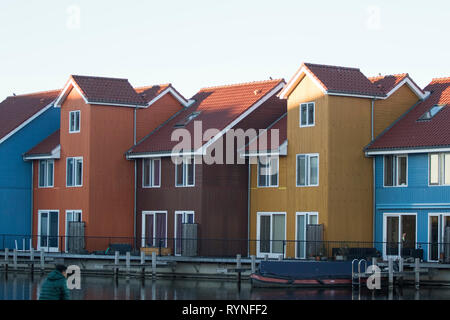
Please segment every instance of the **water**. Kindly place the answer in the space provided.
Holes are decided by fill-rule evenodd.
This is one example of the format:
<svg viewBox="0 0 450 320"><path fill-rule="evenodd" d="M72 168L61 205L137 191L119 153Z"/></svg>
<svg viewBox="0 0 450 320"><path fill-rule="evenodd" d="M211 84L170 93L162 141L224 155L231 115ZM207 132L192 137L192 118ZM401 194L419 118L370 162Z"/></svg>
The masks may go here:
<svg viewBox="0 0 450 320"><path fill-rule="evenodd" d="M239 288L236 282L226 281L170 279L147 280L143 283L137 279L124 280L120 278L117 285L112 277L90 277L86 276L82 278L81 290L71 290L71 299L76 300L312 300L373 300L450 300L450 287L421 287L419 291L409 287L400 290L396 289L390 294L386 290L373 294L365 289L359 294L358 290L345 289L309 289L275 288L252 288L249 282L243 282ZM10 273L6 281L4 274L0 273L0 300L36 300L39 294L39 289L45 277L35 276L32 280L29 275L19 274L15 275Z"/></svg>

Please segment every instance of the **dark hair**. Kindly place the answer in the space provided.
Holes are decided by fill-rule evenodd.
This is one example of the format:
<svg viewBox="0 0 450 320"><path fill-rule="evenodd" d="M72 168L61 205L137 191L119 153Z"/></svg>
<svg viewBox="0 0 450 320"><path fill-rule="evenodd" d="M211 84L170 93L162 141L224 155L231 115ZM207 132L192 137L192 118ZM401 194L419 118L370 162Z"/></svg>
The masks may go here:
<svg viewBox="0 0 450 320"><path fill-rule="evenodd" d="M57 270L62 273L63 271L64 273L67 269L67 267L65 265L59 264L57 265L56 266L56 270Z"/></svg>

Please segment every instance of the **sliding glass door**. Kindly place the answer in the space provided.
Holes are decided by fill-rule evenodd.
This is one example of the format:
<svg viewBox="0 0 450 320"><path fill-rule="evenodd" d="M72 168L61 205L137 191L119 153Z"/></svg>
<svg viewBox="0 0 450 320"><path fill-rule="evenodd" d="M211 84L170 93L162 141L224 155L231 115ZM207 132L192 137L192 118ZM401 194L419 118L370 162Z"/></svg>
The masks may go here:
<svg viewBox="0 0 450 320"><path fill-rule="evenodd" d="M284 247L284 243L286 239L286 213L258 213L257 242L257 253L258 257L264 257L267 253L268 257L277 257L285 253Z"/></svg>
<svg viewBox="0 0 450 320"><path fill-rule="evenodd" d="M428 243L429 241L428 250L428 261L438 261L440 258L440 254L444 253L445 247L445 239L445 231L447 227L450 227L450 213L430 213L428 219Z"/></svg>
<svg viewBox="0 0 450 320"><path fill-rule="evenodd" d="M57 252L59 248L59 211L39 211L38 216L39 214L38 237L38 250L44 250L50 252Z"/></svg>
<svg viewBox="0 0 450 320"><path fill-rule="evenodd" d="M416 214L404 213L400 214L388 213L384 213L384 235L383 239L384 243L384 252L383 256L385 260L391 257L399 257L402 253L402 249L414 249L416 246Z"/></svg>

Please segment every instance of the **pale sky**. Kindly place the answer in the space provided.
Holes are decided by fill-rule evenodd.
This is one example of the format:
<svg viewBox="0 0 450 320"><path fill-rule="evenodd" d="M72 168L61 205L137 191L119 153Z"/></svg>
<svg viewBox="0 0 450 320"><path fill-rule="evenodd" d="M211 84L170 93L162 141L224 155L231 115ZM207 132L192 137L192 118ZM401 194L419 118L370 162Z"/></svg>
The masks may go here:
<svg viewBox="0 0 450 320"><path fill-rule="evenodd" d="M185 97L191 97L200 87L269 79L269 77L290 79L302 62L358 67L367 76L408 72L422 88L435 77L450 76L450 43L449 38L450 0L413 1L409 0L382 1L374 0L335 1L241 0L191 0L187 1L101 0L0 0L0 101L10 95L61 88L71 74L118 77L127 78L133 86L167 83L172 83Z"/></svg>

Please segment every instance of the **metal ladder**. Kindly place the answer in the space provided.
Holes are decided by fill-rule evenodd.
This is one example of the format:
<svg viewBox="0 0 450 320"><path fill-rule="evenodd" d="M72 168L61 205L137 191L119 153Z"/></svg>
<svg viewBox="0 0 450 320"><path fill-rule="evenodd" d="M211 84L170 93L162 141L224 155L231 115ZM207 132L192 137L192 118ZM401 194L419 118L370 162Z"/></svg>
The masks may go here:
<svg viewBox="0 0 450 320"><path fill-rule="evenodd" d="M357 286L355 285L361 286L361 279L363 272L365 275L367 268L367 261L364 259L353 259L352 262L352 286ZM355 273L355 262L357 265L357 273ZM362 265L364 265L364 270L362 273Z"/></svg>

